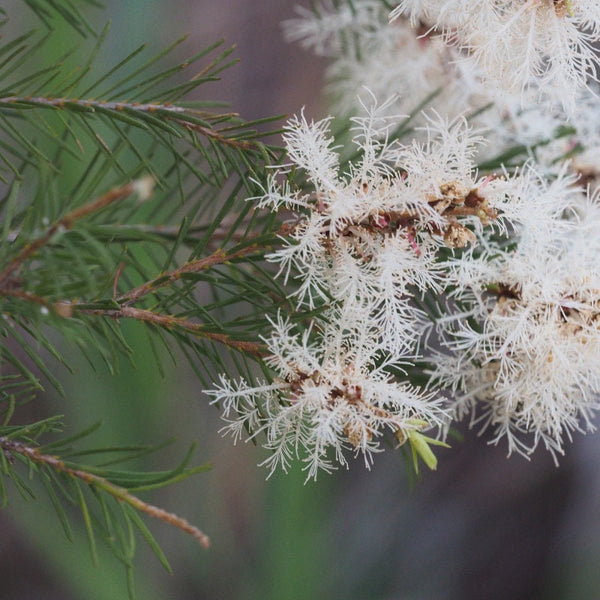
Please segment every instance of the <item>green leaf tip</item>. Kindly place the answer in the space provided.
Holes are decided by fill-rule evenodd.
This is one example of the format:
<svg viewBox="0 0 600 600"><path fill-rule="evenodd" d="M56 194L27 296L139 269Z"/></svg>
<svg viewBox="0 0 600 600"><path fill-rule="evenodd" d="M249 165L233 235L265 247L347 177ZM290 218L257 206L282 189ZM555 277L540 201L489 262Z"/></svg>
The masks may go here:
<svg viewBox="0 0 600 600"><path fill-rule="evenodd" d="M407 433L407 439L411 447L413 462L415 473L419 472L418 460L419 456L430 470L436 470L438 461L430 446L439 446L449 448L448 444L442 441L425 435L417 431L413 430Z"/></svg>

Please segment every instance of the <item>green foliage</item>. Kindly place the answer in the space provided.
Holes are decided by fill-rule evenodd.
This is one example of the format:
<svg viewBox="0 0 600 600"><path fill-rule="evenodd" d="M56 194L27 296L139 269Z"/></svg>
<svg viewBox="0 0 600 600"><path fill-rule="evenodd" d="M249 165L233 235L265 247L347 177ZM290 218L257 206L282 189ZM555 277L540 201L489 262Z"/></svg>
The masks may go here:
<svg viewBox="0 0 600 600"><path fill-rule="evenodd" d="M229 360L247 374L262 351L256 334L265 328L265 313L274 314L287 296L263 265L264 255L277 239L277 222L272 215L257 213L246 199L259 193L266 165L280 159L280 149L261 143L261 129L275 119L248 122L223 109L222 102L184 101L192 91L218 80L220 72L232 65L231 50L218 41L175 65L172 58L183 38L152 57L140 46L106 70L101 67L109 25L98 34L85 9L101 6L94 0L24 0L44 26L15 37L5 33L0 48L0 228L0 410L4 416L0 432L0 501L4 506L12 497L8 480L24 500L36 496L30 482L33 478L43 485L67 536L71 538L70 505L78 509L94 559L99 537L131 571L136 532L142 535L167 569L169 564L141 516L155 516L208 543L201 532L185 521L132 495L173 484L206 468L188 466L192 452L174 469L148 473L115 469L116 462L160 450L162 446L76 449L71 445L92 431L64 437L62 416L21 424L20 408L52 389L65 396L61 378L73 368L65 359L65 343L78 349L94 369L117 370L121 359L136 360L120 323L129 318L143 323L159 369L166 352L174 360L186 356L204 385ZM76 45L56 55L54 28L64 22L80 35Z"/></svg>
<svg viewBox="0 0 600 600"><path fill-rule="evenodd" d="M80 34L84 37L88 35L96 36L96 32L82 11L89 7L102 8L103 4L95 0L67 0L63 2L52 0L24 0L25 4L32 10L48 29L52 30L55 18L60 18L66 22Z"/></svg>
<svg viewBox="0 0 600 600"><path fill-rule="evenodd" d="M29 480L36 478L42 483L67 538L72 539L71 523L65 505L73 505L79 509L87 532L92 560L97 564L96 538L99 534L109 547L128 569L132 569L135 546L134 530L141 533L166 569L170 571L170 566L160 547L136 511L162 519L190 533L206 546L209 542L202 533L177 517L144 502L132 495L175 483L189 476L206 470L207 465L188 468L193 446L179 465L171 470L162 472L144 472L115 469L110 466L162 449L159 447L95 448L79 451L71 444L86 437L98 428L99 424L75 435L38 446L39 439L43 434L63 431L59 416L23 426L4 426L5 435L0 437L3 452L0 456L0 504L5 507L9 499L3 478L10 479L24 500L35 498L35 493L29 485ZM82 457L105 460L97 464L79 463ZM23 464L28 475L25 479L20 472L19 463Z"/></svg>
<svg viewBox="0 0 600 600"><path fill-rule="evenodd" d="M109 318L126 317L118 311L138 303L154 315L173 318L158 329L167 330L184 345L188 344L180 335L195 317L194 333L207 335L225 330L220 316L223 308L244 295L250 305L258 294L280 294L265 278L256 286L257 266L251 276L235 262L248 256L259 258L272 239L273 218L256 216L245 198L256 193L262 167L276 151L256 141L256 123L244 122L231 113L212 112L205 103L177 103L183 95L215 78L228 65L229 49L209 58L221 45L216 43L178 65L155 72L154 68L175 46L137 65L140 47L106 73L93 74L93 60L101 50L106 28L79 69L69 67L74 51L52 66L37 67L38 54L43 53L48 36L28 46L16 39L5 44L0 97L0 116L5 132L2 174L7 184L0 205L3 232L0 255L4 267L0 273L2 310L12 318L2 326L3 336L16 342L34 361L39 353L32 339L60 360L60 354L43 332L48 325L58 329L87 354L92 347L114 368L115 348L127 353L127 344ZM39 389L40 381L5 344L5 359ZM145 175L156 182L157 191L145 202L128 199L148 185L148 180L132 184ZM172 76L202 60L207 61L190 80L172 85ZM192 293L203 282L213 289L214 300L202 307ZM60 385L39 359L36 368L56 387ZM191 343L194 352L206 352L205 341ZM255 323L240 320L241 336ZM18 70L18 81L10 77Z"/></svg>

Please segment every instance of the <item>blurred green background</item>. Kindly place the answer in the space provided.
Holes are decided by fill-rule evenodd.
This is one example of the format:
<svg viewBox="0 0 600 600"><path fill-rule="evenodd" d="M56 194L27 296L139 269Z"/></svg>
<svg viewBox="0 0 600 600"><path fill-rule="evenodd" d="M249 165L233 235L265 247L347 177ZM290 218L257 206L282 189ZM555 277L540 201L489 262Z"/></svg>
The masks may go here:
<svg viewBox="0 0 600 600"><path fill-rule="evenodd" d="M600 481L597 457L600 447L599 436L577 437L558 470L543 452L528 462L516 457L506 461L504 448L491 448L471 431L449 451L440 451L438 472L428 473L413 487L408 483L400 453L388 452L378 457L370 472L358 460L350 469L305 485L299 468L287 476L278 474L266 481L267 472L256 466L265 454L249 443L236 446L218 436L219 414L209 403L186 365L169 366L165 378L160 376L137 324L122 324L137 355L137 370L123 362L117 376L92 370L80 357L71 356L78 373L64 378L69 403L50 395L27 407L34 414L64 413L70 433L102 420L104 425L94 439L95 444L152 444L175 436L180 442L139 464L141 468L165 469L181 458L191 440L198 440L195 463L211 462L212 470L150 496L147 500L187 518L211 536L213 546L207 552L186 536L158 522L148 523L166 552L175 574L168 575L141 539L137 556L136 587L140 599L313 599L376 600L600 598ZM191 34L176 56L180 59L224 36L242 62L224 73L223 80L205 89L206 98L228 101L246 119L297 112L305 105L308 116L324 115L321 92L323 62L282 41L280 21L293 15L294 0L216 2L212 0L130 0L106 3L106 11L90 11L96 24L113 21L105 58L109 65L145 40L156 52L185 33ZM0 599L75 599L116 600L127 597L124 569L106 552L97 568L92 565L83 528L75 528L75 543L67 541L49 503L41 501L22 503L15 492L12 503L0 515ZM2 4L12 19L6 33L17 35L32 18L23 2L14 0ZM74 34L66 27L56 39L57 52L75 42Z"/></svg>

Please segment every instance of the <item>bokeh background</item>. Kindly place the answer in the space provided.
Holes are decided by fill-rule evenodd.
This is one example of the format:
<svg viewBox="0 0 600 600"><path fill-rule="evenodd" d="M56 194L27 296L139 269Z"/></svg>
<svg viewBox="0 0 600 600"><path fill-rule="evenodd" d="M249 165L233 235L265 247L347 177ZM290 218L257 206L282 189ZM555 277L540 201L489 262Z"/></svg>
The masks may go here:
<svg viewBox="0 0 600 600"><path fill-rule="evenodd" d="M71 433L102 419L104 426L94 441L100 444L149 444L175 436L181 441L140 466L165 469L183 455L190 440L197 440L196 463L211 462L213 469L152 496L147 499L187 518L212 536L212 549L204 552L193 540L161 523L149 523L173 567L174 575L166 573L143 541L139 542L136 579L138 596L144 600L263 599L426 600L515 600L600 598L600 435L577 436L557 469L548 455L540 452L529 461L516 457L507 460L504 448L491 447L474 432L464 431L464 439L439 452L439 471L424 473L421 481L411 486L400 453L388 452L379 456L370 472L358 461L349 469L307 484L299 470L265 480L267 472L256 466L265 455L251 443L236 446L218 436L219 418L185 364L174 366L161 378L135 324L123 324L138 356L136 370L123 363L119 374L111 377L72 356L78 373L65 379L69 402L49 396L27 409L42 414L65 413ZM304 106L309 116L322 117L327 111L321 92L324 62L283 41L280 22L293 16L296 0L194 0L131 0L105 2L106 10L95 13L98 25L111 18L112 26L105 55L108 65L146 40L156 52L186 32L190 35L178 52L179 59L224 36L241 63L223 73L223 80L200 92L210 98L226 100L246 119L298 112ZM23 504L13 489L11 504L0 513L0 600L57 599L116 600L127 597L123 567L110 555L102 554L99 567L93 567L83 531L76 528L75 543L67 541L49 503L36 501ZM13 0L3 3L12 19L15 36L32 19L24 2ZM67 47L76 40L67 28L57 43Z"/></svg>

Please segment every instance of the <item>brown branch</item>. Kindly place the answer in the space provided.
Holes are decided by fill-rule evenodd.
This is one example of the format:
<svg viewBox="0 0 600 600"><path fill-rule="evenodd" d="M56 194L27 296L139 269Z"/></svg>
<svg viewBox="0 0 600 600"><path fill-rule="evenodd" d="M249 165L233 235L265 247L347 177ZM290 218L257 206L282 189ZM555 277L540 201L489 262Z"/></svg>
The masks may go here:
<svg viewBox="0 0 600 600"><path fill-rule="evenodd" d="M256 252L259 248L257 245L251 244L228 254L221 249L219 249L209 256L189 262L174 270L160 275L153 279L123 294L116 300L124 306L128 306L134 303L140 298L157 289L171 284L178 280L184 275L188 273L197 273L201 271L207 270L218 264L223 264Z"/></svg>
<svg viewBox="0 0 600 600"><path fill-rule="evenodd" d="M9 96L0 98L0 107L15 108L21 107L50 108L62 110L71 109L81 112L87 112L94 113L95 109L129 113L139 112L163 117L168 121L172 121L189 130L197 132L207 138L215 140L222 144L242 149L249 149L256 148L257 144L249 140L239 140L225 136L217 130L202 125L192 120L193 110L168 103L164 104L156 103L116 102L86 99L41 97L37 96ZM219 119L226 115L218 115ZM191 114L188 118L186 113Z"/></svg>
<svg viewBox="0 0 600 600"><path fill-rule="evenodd" d="M72 309L84 314L103 316L115 319L124 318L129 318L167 328L178 328L220 343L237 350L242 351L260 358L265 356L265 350L261 345L253 342L233 339L228 335L206 330L203 324L193 322L182 318L156 313L149 310L141 309L129 306L124 306L119 309L94 309L86 308L73 304Z"/></svg>
<svg viewBox="0 0 600 600"><path fill-rule="evenodd" d="M72 228L76 221L97 212L122 199L136 192L142 197L150 195L151 184L149 179L140 179L111 190L105 194L72 211L54 223L38 238L27 244L23 248L0 272L0 285L2 284L41 248L50 242L52 238L57 232Z"/></svg>
<svg viewBox="0 0 600 600"><path fill-rule="evenodd" d="M0 287L0 296L9 297L15 298L38 304L46 308L50 308L52 304L45 299L30 292L17 289L13 289L7 286L8 287Z"/></svg>
<svg viewBox="0 0 600 600"><path fill-rule="evenodd" d="M123 306L129 306L134 303L140 298L163 286L169 285L178 280L186 273L196 273L210 268L219 264L224 264L234 260L251 254L259 250L259 246L255 244L249 244L249 245L228 254L221 249L216 250L214 253L206 257L189 262L174 270L160 275L153 279L123 294L115 299ZM285 223L273 234L276 238L290 235L293 231L297 224L291 223Z"/></svg>
<svg viewBox="0 0 600 600"><path fill-rule="evenodd" d="M89 472L67 466L64 462L55 456L41 453L38 449L2 436L0 440L0 446L4 452L20 454L39 464L45 465L58 472L77 478L90 486L104 490L115 498L152 517L163 521L179 529L195 538L203 547L208 548L210 544L210 540L206 534L183 518L147 503L130 493L125 489L112 483L104 478Z"/></svg>
<svg viewBox="0 0 600 600"><path fill-rule="evenodd" d="M171 119L189 130L197 132L208 138L215 140L222 144L231 146L237 148L246 149L251 149L256 147L255 143L249 140L238 140L234 138L229 138L224 136L218 131L186 120L181 118L175 118L171 117Z"/></svg>
<svg viewBox="0 0 600 600"><path fill-rule="evenodd" d="M182 107L169 104L148 103L122 102L114 102L98 100L91 100L72 98L58 98L39 96L9 96L0 98L0 105L9 108L14 108L20 106L27 106L36 108L54 108L59 109L72 108L77 108L93 112L95 108L118 111L134 110L140 112L153 113L159 110L172 112L178 114L186 113L189 109Z"/></svg>

